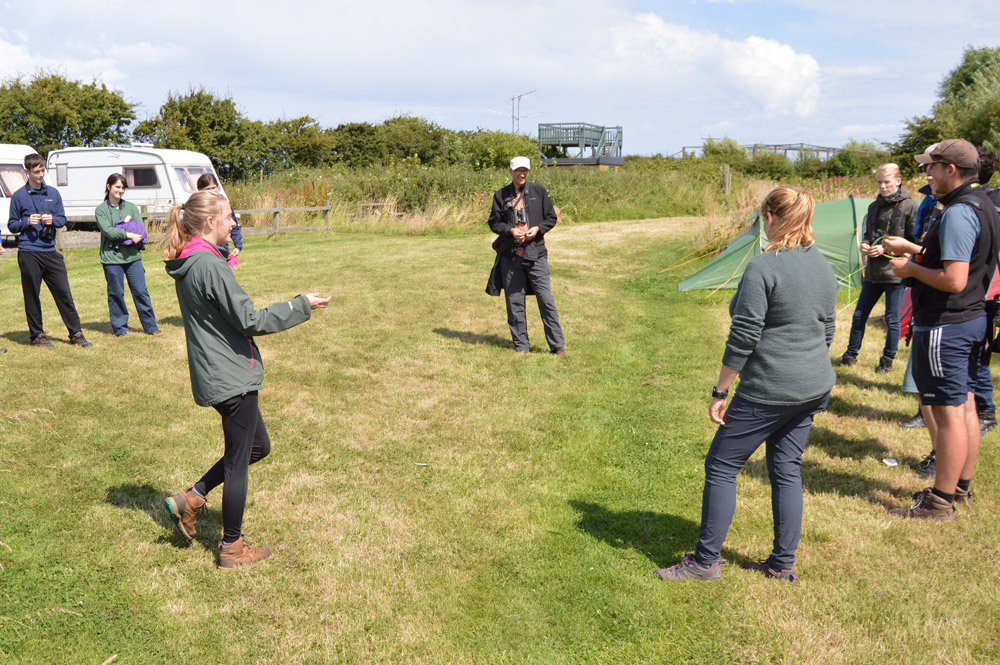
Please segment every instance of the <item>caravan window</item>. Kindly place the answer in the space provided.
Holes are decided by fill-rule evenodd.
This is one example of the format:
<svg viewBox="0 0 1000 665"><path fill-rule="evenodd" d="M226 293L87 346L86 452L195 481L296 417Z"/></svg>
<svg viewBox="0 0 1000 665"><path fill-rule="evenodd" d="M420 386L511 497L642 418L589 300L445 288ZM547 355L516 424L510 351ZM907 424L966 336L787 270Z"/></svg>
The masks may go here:
<svg viewBox="0 0 1000 665"><path fill-rule="evenodd" d="M151 166L143 167L124 167L125 175L128 188L154 188L159 187L159 183L155 167Z"/></svg>
<svg viewBox="0 0 1000 665"><path fill-rule="evenodd" d="M208 173L213 175L210 167L191 166L187 167L175 167L175 173L185 191L190 192L195 192L197 188L197 181L201 175Z"/></svg>
<svg viewBox="0 0 1000 665"><path fill-rule="evenodd" d="M0 164L0 189L4 196L10 197L16 191L24 186L27 181L26 173L23 167L19 165L7 164Z"/></svg>

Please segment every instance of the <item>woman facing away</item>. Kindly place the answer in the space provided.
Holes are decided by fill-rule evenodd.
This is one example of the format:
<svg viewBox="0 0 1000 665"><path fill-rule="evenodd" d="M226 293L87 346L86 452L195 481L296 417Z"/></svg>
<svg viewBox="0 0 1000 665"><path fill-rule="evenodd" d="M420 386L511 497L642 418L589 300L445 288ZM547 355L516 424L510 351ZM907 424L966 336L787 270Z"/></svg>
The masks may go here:
<svg viewBox="0 0 1000 665"><path fill-rule="evenodd" d="M181 533L190 540L196 536L196 518L210 491L222 483L223 536L220 545L220 569L228 570L268 558L270 549L250 546L241 531L248 486L248 467L270 453L270 442L258 405L258 392L262 385L264 369L253 336L279 332L309 320L312 309L325 308L331 299L310 293L258 310L237 282L225 259L228 253L222 246L229 240L233 222L232 211L225 197L216 192L206 191L193 194L184 205L175 206L170 212L162 255L169 275L173 278L185 328L189 367L194 399L199 406L212 406L221 416L225 443L224 454L194 485L164 500Z"/></svg>
<svg viewBox="0 0 1000 665"><path fill-rule="evenodd" d="M123 199L127 184L121 173L113 173L107 178L105 200L94 210L101 237L99 259L102 265L107 284L109 314L113 333L119 337L127 335L129 314L124 297L124 287L126 280L144 332L149 335L161 336L147 287L140 246L143 241L143 236L115 225L130 219L142 224L141 213L134 204Z"/></svg>
<svg viewBox="0 0 1000 665"><path fill-rule="evenodd" d="M815 414L825 410L836 378L828 351L834 335L837 281L829 264L814 244L815 236L811 227L814 205L812 197L800 188L779 187L768 194L759 208L769 242L764 252L749 262L730 305L731 325L717 385L713 388L708 417L718 428L706 458L700 535L694 554L687 554L679 564L655 572L663 580L720 579L721 549L736 509L736 477L750 456L765 442L775 535L769 557L761 563L746 563L744 567L771 577L796 581L793 566L801 532L803 501L800 463ZM737 377L741 378L728 409L725 404L729 389Z"/></svg>

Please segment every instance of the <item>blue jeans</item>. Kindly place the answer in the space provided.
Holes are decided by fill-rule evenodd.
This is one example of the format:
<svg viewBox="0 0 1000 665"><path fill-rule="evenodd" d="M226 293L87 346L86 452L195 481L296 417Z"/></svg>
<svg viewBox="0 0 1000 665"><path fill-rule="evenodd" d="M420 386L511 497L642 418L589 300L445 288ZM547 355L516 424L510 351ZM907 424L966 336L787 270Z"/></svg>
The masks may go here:
<svg viewBox="0 0 1000 665"><path fill-rule="evenodd" d="M803 503L801 475L801 460L812 425L814 415L826 409L829 398L829 393L803 404L783 406L762 404L748 401L736 394L725 413L725 423L717 431L705 461L706 480L704 488L700 534L694 557L698 565L709 566L717 560L735 512L737 476L749 458L762 443L766 443L766 463L770 482L774 535L772 552L768 560L771 567L777 570L792 569L801 534Z"/></svg>
<svg viewBox="0 0 1000 665"><path fill-rule="evenodd" d="M129 316L124 297L124 283L126 279L144 332L150 334L159 330L146 285L144 267L141 259L127 264L102 264L107 284L109 313L114 334L123 335L127 333Z"/></svg>
<svg viewBox="0 0 1000 665"><path fill-rule="evenodd" d="M977 412L990 411L996 410L993 400L993 387L991 373L989 365L980 365L977 374L974 390L974 394Z"/></svg>
<svg viewBox="0 0 1000 665"><path fill-rule="evenodd" d="M882 355L893 360L897 352L900 333L900 310L906 287L902 284L881 284L864 281L860 293L853 316L848 345L845 355L855 357L859 355L869 315L884 292L886 301L886 319L887 325L886 340Z"/></svg>

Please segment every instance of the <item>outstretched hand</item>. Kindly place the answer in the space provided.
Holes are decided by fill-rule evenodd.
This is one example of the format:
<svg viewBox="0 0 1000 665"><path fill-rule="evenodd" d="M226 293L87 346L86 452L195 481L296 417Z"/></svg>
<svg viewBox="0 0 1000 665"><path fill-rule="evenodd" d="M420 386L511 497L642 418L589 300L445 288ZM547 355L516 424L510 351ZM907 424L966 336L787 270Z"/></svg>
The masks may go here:
<svg viewBox="0 0 1000 665"><path fill-rule="evenodd" d="M318 309L325 308L331 300L331 297L320 297L318 293L307 293L305 295L309 301L311 309Z"/></svg>

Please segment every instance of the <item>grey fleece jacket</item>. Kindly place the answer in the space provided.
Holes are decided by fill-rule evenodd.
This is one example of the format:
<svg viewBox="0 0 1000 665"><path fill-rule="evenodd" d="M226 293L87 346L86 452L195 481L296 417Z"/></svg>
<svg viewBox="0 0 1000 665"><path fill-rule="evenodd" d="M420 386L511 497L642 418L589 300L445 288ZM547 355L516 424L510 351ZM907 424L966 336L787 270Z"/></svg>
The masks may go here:
<svg viewBox="0 0 1000 665"><path fill-rule="evenodd" d="M750 401L774 405L800 405L827 393L837 381L828 352L835 330L837 280L826 258L814 247L759 254L749 262L730 305L731 327L722 362L724 366L740 371L740 381L735 393Z"/></svg>
<svg viewBox="0 0 1000 665"><path fill-rule="evenodd" d="M189 368L194 399L200 406L212 406L237 395L258 390L262 387L264 370L259 351L251 336L280 332L310 319L311 311L308 299L302 295L257 311L251 299L239 285L225 259L207 250L199 250L186 257L166 261L166 271L173 278L185 328ZM216 248L225 257L226 251Z"/></svg>

